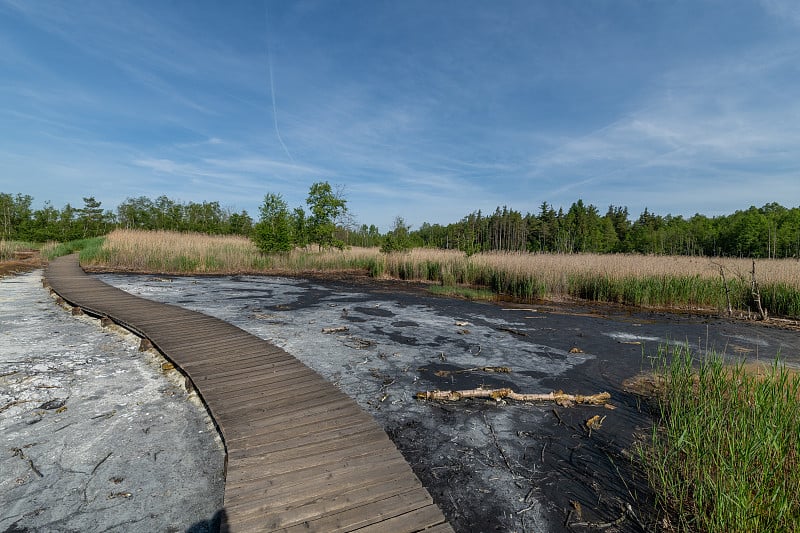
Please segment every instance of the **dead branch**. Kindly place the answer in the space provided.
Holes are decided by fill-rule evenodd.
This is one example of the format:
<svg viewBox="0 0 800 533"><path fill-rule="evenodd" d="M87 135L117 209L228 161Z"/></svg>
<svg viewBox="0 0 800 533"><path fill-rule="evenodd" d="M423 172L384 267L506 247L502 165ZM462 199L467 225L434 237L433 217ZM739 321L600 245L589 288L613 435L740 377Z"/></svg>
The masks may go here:
<svg viewBox="0 0 800 533"><path fill-rule="evenodd" d="M472 368L451 371L449 370L438 370L433 373L438 377L446 377L452 374L458 374L476 372L499 373L510 373L511 369L508 367L476 367Z"/></svg>
<svg viewBox="0 0 800 533"><path fill-rule="evenodd" d="M486 418L485 413L482 413L483 420L489 429L495 446L509 471L515 478L517 475L502 447L500 445L493 427Z"/></svg>
<svg viewBox="0 0 800 533"><path fill-rule="evenodd" d="M528 394L518 393L509 388L500 389L476 389L456 391L425 391L417 393L416 398L420 400L437 401L456 401L467 398L490 398L496 400L507 399L516 401L533 402L553 401L562 406L569 406L575 404L589 404L596 405L605 404L612 396L606 392L590 395L578 395L568 394L561 391L555 391L548 393L538 393Z"/></svg>
<svg viewBox="0 0 800 533"><path fill-rule="evenodd" d="M517 330L507 327L498 327L497 330L506 332L519 336L526 337L528 336L526 332L521 331Z"/></svg>
<svg viewBox="0 0 800 533"><path fill-rule="evenodd" d="M322 333L327 334L337 333L350 331L348 330L350 329L346 326L341 326L337 327L325 328L322 329Z"/></svg>

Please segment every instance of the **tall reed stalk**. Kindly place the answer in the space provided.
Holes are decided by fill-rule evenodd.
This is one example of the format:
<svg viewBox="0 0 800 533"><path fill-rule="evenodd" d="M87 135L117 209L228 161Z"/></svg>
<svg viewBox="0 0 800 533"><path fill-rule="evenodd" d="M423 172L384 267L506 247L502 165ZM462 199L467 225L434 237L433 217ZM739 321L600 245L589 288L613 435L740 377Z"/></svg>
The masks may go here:
<svg viewBox="0 0 800 533"><path fill-rule="evenodd" d="M778 360L758 374L744 364L726 365L722 356L714 353L697 360L687 346L661 349L658 371L665 385L660 400L660 421L654 428L650 445L642 449L641 455L657 494L660 507L680 531L744 532L800 530L800 376L789 370Z"/></svg>

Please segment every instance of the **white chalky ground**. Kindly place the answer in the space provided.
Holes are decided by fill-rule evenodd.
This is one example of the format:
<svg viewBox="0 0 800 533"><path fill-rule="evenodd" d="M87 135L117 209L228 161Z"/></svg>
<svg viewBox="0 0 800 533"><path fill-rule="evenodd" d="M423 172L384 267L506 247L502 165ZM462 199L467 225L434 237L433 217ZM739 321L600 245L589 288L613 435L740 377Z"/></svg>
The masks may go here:
<svg viewBox="0 0 800 533"><path fill-rule="evenodd" d="M138 350L138 338L120 329L102 329L96 319L74 316L57 306L41 283L41 270L0 280L0 531L206 531L213 516L222 506L224 449L201 403L179 385L180 381L161 372L159 356Z"/></svg>

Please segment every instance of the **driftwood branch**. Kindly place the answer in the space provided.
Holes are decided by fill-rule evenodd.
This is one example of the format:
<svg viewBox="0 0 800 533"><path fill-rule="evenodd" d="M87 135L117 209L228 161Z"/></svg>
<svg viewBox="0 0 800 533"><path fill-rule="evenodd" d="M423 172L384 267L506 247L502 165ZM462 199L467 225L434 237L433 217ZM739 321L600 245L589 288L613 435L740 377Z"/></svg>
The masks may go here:
<svg viewBox="0 0 800 533"><path fill-rule="evenodd" d="M416 398L420 400L437 401L456 401L467 398L488 398L496 400L506 399L518 401L537 402L553 401L560 405L587 404L599 405L604 404L611 398L610 394L606 392L590 395L580 395L568 394L561 391L556 391L548 393L540 393L528 394L518 393L509 388L499 389L476 389L456 391L425 391L417 393Z"/></svg>
<svg viewBox="0 0 800 533"><path fill-rule="evenodd" d="M322 333L327 334L337 333L344 332L348 332L349 328L346 326L338 326L340 327L336 327L324 328L322 329Z"/></svg>

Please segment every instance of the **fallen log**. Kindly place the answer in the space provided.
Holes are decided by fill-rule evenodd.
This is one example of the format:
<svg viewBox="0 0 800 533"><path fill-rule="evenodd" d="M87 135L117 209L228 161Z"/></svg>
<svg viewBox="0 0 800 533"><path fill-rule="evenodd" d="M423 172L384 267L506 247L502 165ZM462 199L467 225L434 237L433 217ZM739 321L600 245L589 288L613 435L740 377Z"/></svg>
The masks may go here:
<svg viewBox="0 0 800 533"><path fill-rule="evenodd" d="M568 394L561 391L555 391L548 393L536 393L530 394L518 393L509 388L493 389L478 389L451 391L425 391L417 393L416 398L420 400L435 401L456 401L467 398L488 398L496 400L507 399L516 401L535 402L553 401L561 405L584 404L600 405L606 403L611 397L610 393L604 392L591 395L580 395Z"/></svg>

